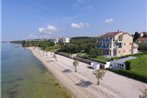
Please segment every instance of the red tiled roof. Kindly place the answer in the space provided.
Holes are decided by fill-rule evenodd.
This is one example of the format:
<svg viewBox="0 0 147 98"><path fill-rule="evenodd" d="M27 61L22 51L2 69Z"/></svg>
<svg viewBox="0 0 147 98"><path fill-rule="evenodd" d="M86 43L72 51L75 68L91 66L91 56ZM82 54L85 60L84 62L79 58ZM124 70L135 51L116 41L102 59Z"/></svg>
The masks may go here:
<svg viewBox="0 0 147 98"><path fill-rule="evenodd" d="M100 37L112 36L116 36L115 35L122 32L109 32L104 34Z"/></svg>
<svg viewBox="0 0 147 98"><path fill-rule="evenodd" d="M147 38L138 38L137 41L147 41Z"/></svg>

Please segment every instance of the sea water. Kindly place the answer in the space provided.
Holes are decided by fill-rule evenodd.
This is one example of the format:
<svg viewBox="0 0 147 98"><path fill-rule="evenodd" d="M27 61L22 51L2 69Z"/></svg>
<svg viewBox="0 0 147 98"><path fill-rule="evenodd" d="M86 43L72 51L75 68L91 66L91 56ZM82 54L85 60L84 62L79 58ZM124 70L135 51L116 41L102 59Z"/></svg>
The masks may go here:
<svg viewBox="0 0 147 98"><path fill-rule="evenodd" d="M35 57L33 55L31 51L25 48L21 47L21 45L20 44L16 44L4 43L3 45L2 43L1 54L1 98L69 98L68 94L66 94L66 92L63 87L59 85L58 81L54 78L52 74L47 71L47 69L45 69L40 61Z"/></svg>

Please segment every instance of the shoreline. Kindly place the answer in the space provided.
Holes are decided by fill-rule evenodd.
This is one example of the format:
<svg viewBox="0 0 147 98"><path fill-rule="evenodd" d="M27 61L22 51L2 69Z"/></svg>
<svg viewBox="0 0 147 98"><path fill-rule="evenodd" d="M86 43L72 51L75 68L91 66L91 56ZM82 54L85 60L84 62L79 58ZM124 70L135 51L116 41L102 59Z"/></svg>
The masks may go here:
<svg viewBox="0 0 147 98"><path fill-rule="evenodd" d="M62 75L60 78L60 74L63 74L58 71L54 70L52 66L53 66L55 65L47 62L45 57L41 55L35 51L32 50L35 50L31 47L27 48L30 50L31 50L31 51L36 58L42 62L43 66L45 66L48 70L48 71L52 73L53 75L63 86L64 87L68 90L69 90L70 93L71 91L71 98L97 98L97 96L92 94L87 94L89 93L85 90L82 90L81 87L79 87L75 85L76 83L70 79L69 80L66 76ZM64 79L61 78L65 77L64 78ZM115 97L118 98L120 97Z"/></svg>
<svg viewBox="0 0 147 98"><path fill-rule="evenodd" d="M39 60L43 63L44 67L46 67L55 77L63 87L71 92L71 94L72 98L111 98L138 98L140 93L140 91L136 89L141 89L146 86L146 84L121 76L118 75L108 71L108 75L101 81L105 83L102 83L102 84L98 86L95 84L96 82L94 75L91 75L92 71L93 70L89 69L86 67L84 67L89 65L80 62L80 66L82 70L79 69L80 71L76 73L74 72L72 64L71 64L73 60L56 54L58 61L57 59L57 63L51 56L51 53L53 52L47 52L47 56L45 55L43 55L42 51L39 50L39 48L34 48L30 47L27 49L31 50L32 54ZM88 87L77 86L77 85L81 80L88 81L92 82L92 84L87 86ZM67 69L71 71L72 72L66 73L62 72ZM125 91L123 90L128 89L132 90L132 92L133 93L129 94L131 92ZM124 84L121 85L116 85L117 84L115 82L119 83L121 80L122 84L124 82ZM117 80L112 80L111 77L112 78L116 79ZM111 79L112 81L109 82L110 78ZM128 84L125 84L126 81ZM88 72L85 72L86 70ZM115 85L117 86L115 88ZM89 73L91 74L86 74ZM135 89L133 88L136 87ZM85 71L83 71L84 69ZM125 87L126 85L126 89ZM114 88L113 86L114 85ZM132 87L133 86L135 87Z"/></svg>
<svg viewBox="0 0 147 98"><path fill-rule="evenodd" d="M59 84L62 86L63 86L64 89L64 88L67 94L70 94L71 98L86 98L86 96L84 95L83 96L85 96L85 97L81 97L82 95L81 95L80 94L77 96L77 92L74 91L74 90L71 90L70 86L67 86L68 83L67 82L65 83L65 82L63 82L63 80L61 79L61 77L58 76L58 72L57 73L55 71L51 70L52 68L47 67L48 64L47 64L47 61L43 60L43 58L39 57L39 55L38 56L36 52L32 50L32 47L26 48L29 49L32 53L38 60L41 61L41 62L43 65L59 81ZM49 65L54 66L50 64ZM41 55L40 56L41 56ZM43 56L42 56L43 57ZM66 84L67 83L67 84ZM70 89L69 88L70 88ZM67 90L67 91L66 90ZM79 97L80 96L80 97Z"/></svg>
<svg viewBox="0 0 147 98"><path fill-rule="evenodd" d="M47 72L53 76L58 82L61 87L62 87L65 92L67 96L72 96L69 98L76 98L73 96L75 96L72 92L68 90L68 88L64 86L65 85L61 83L61 82L53 73L44 63L41 59L37 56L35 54L30 47L28 48L26 48L30 50L34 57L35 56L35 58L41 62L43 67L47 70Z"/></svg>
<svg viewBox="0 0 147 98"><path fill-rule="evenodd" d="M9 43L11 44L3 44L2 55L3 56L2 61L2 70L1 70L3 74L2 75L2 98L7 98L11 97L16 98L23 98L21 97L28 98L40 98L44 97L46 98L50 97L55 98L71 98L62 87L63 86L58 84L61 83L50 73L49 72L42 64L39 59L36 58L29 49L21 47L20 45L13 44Z"/></svg>

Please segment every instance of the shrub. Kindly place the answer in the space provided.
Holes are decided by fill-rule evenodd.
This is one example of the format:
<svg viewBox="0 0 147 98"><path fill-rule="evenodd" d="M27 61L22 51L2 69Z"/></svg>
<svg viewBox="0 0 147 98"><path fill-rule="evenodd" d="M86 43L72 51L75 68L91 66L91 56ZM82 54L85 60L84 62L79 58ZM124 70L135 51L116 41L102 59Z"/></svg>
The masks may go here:
<svg viewBox="0 0 147 98"><path fill-rule="evenodd" d="M145 43L140 43L139 46L139 50L147 50L147 44Z"/></svg>
<svg viewBox="0 0 147 98"><path fill-rule="evenodd" d="M130 70L131 69L131 65L130 61L126 61L125 63L126 67L126 70Z"/></svg>

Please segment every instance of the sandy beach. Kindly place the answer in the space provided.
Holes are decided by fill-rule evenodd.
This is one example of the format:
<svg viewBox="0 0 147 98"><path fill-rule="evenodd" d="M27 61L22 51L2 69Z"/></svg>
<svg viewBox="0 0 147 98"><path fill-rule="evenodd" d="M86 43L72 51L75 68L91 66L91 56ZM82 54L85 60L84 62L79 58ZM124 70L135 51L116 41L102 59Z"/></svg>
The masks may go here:
<svg viewBox="0 0 147 98"><path fill-rule="evenodd" d="M27 49L29 49L32 51L33 55L39 59L45 66L58 80L62 85L73 93L73 96L71 97L82 98L139 98L140 93L141 95L141 90L145 89L146 86L147 88L147 84L141 82L113 73L109 71L107 71L104 78L100 81L100 85L97 85L97 80L94 74L93 73L94 70L87 67L90 65L80 62L78 67L77 68L78 73L74 72L73 61L73 59L67 58L56 54L57 60L57 62L52 56L53 53L49 52L45 53L38 48L35 48L31 47Z"/></svg>

